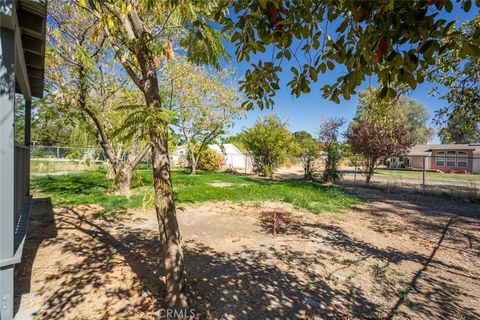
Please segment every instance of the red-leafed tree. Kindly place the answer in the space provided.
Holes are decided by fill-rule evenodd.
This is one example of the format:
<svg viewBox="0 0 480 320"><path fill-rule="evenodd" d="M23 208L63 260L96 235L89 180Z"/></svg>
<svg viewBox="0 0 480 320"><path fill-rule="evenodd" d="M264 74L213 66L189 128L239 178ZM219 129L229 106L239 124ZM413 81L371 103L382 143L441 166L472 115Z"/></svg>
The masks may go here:
<svg viewBox="0 0 480 320"><path fill-rule="evenodd" d="M379 124L372 123L366 120L360 120L351 125L345 135L353 153L361 155L365 158L365 171L366 183L369 183L378 164L384 159L392 156L401 155L405 153L412 147L414 143L412 139L408 134L407 130L402 125L395 125L392 127L385 127Z"/></svg>

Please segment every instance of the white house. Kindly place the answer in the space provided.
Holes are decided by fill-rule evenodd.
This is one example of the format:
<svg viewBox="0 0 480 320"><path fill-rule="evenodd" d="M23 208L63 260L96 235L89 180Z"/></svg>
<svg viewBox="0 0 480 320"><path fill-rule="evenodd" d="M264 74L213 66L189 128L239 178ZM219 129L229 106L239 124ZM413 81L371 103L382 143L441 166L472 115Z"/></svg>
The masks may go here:
<svg viewBox="0 0 480 320"><path fill-rule="evenodd" d="M179 146L170 154L171 162L171 163L175 165L179 165L186 164L187 162L188 150L186 146Z"/></svg>
<svg viewBox="0 0 480 320"><path fill-rule="evenodd" d="M224 162L226 167L229 168L246 169L244 168L250 169L252 165L252 161L251 157L244 153L240 150L233 144L228 143L221 146L216 144L209 145L208 147L219 154L223 155L225 161ZM179 146L175 151L171 153L171 160L173 164L184 166L188 166L187 156L188 158L188 149L184 146Z"/></svg>
<svg viewBox="0 0 480 320"><path fill-rule="evenodd" d="M234 145L230 143L226 143L228 144L223 144L223 149L221 146L214 144L209 146L209 148L224 156L225 161L225 165L229 168L239 168L243 169L247 168L247 169L251 168L252 160L250 156L244 153L240 150Z"/></svg>

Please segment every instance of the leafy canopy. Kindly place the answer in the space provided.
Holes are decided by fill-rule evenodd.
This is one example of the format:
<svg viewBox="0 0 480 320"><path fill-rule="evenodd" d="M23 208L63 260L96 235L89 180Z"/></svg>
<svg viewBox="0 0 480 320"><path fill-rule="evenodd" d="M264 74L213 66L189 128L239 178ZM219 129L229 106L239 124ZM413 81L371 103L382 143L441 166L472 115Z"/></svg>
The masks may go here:
<svg viewBox="0 0 480 320"><path fill-rule="evenodd" d="M340 69L345 72L333 82L322 86L323 96L329 98L338 103L342 95L347 100L367 76L376 75L382 87L380 95L394 97L396 93L391 83L405 84L414 89L417 84L424 81L428 67L436 64L439 56L451 50L458 50L462 56L480 56L480 47L478 41L457 42L458 32L454 27L455 21L448 21L439 17L441 11L451 12L454 5L460 5L465 12L472 10L472 0L416 1L367 1L345 0L340 1L316 0L295 1L275 0L250 1L240 0L233 2L224 0L217 16L235 44L237 61L249 61L258 58L247 72L241 86L247 96L246 107L253 108L255 102L260 108L272 107L274 94L280 87L278 74L285 71L283 66L291 64L289 85L295 97L310 92L312 83L317 82L327 70ZM226 14L226 8L232 9L230 14Z"/></svg>
<svg viewBox="0 0 480 320"><path fill-rule="evenodd" d="M466 55L465 50L454 49L441 57L438 62L438 66L434 68L430 76L430 80L448 88L447 93L440 96L448 105L439 109L435 118L436 122L441 128L439 134L442 141L459 143L464 142L480 142L480 55L472 56ZM480 15L478 15L470 22L465 24L460 30L458 41L462 43L476 43L480 42ZM436 88L434 93L438 94Z"/></svg>
<svg viewBox="0 0 480 320"><path fill-rule="evenodd" d="M386 98L382 100L378 98L379 89L370 88L359 93L359 104L354 121L362 119L367 120L372 123L378 123L387 128L391 128L397 125L402 125L406 130L415 143L420 144L426 143L432 137L434 133L433 129L428 126L427 122L430 116L424 105L402 94L393 99Z"/></svg>

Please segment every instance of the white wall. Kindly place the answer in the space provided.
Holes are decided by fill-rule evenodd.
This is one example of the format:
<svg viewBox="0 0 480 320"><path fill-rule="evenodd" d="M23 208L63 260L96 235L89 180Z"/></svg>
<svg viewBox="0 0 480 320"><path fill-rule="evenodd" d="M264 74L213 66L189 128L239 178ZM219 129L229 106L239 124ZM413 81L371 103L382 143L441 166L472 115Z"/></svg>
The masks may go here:
<svg viewBox="0 0 480 320"><path fill-rule="evenodd" d="M480 155L475 155L474 153L474 156L472 170L473 173L480 173Z"/></svg>

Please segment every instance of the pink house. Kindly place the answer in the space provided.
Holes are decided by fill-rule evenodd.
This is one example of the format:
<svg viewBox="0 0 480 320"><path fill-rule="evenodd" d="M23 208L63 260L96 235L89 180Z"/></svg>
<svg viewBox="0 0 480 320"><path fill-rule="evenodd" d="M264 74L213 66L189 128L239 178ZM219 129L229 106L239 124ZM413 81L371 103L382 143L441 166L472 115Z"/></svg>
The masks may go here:
<svg viewBox="0 0 480 320"><path fill-rule="evenodd" d="M455 172L480 173L480 143L474 144L433 144L417 145L413 146L407 155L403 158L403 166L416 169L423 169L423 158L425 158L425 169L446 172Z"/></svg>

